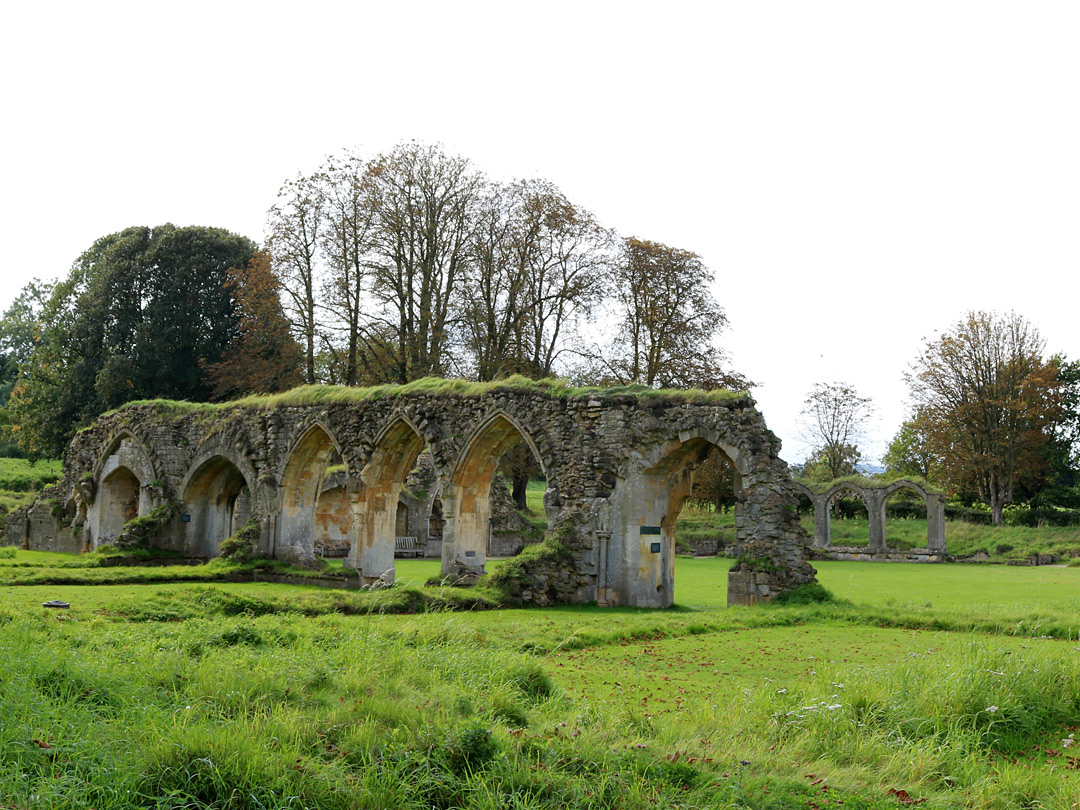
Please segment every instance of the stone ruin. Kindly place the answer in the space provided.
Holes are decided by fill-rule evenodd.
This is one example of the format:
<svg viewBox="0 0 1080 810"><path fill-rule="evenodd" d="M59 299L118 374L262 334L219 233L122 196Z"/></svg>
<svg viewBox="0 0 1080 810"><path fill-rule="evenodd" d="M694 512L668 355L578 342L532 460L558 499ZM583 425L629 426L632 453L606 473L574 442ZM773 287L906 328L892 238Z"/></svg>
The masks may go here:
<svg viewBox="0 0 1080 810"><path fill-rule="evenodd" d="M729 604L752 604L814 580L786 464L778 457L779 441L767 428L750 395L725 392L685 393L624 389L573 391L550 384L442 384L373 389L299 389L286 395L211 406L182 403L133 404L106 415L74 438L65 459L64 478L32 505L9 516L6 542L24 547L72 551L91 550L131 530L133 517L157 516L155 546L202 558L218 556L220 544L252 520L258 527L253 553L308 565L328 549L348 549L346 564L366 583L393 576L395 537L400 536L403 506L426 518L435 514L444 574L484 568L489 547L493 481L501 455L523 440L537 459L548 484L544 502L549 539L518 565L518 596L525 602L668 607L674 600L674 523L691 492L693 471L716 446L735 468L737 542L743 551L728 577ZM409 480L423 451L429 458L428 480L422 487Z"/></svg>
<svg viewBox="0 0 1080 810"><path fill-rule="evenodd" d="M836 560L938 562L945 561L947 554L945 535L945 513L944 494L910 479L904 478L880 483L868 481L862 484L852 481L837 481L821 488L812 488L799 481L792 481L795 489L810 499L813 509L815 533L813 547L817 555ZM926 508L927 534L927 547L901 551L888 549L886 533L886 503L891 496L902 490L912 491L923 499ZM869 542L865 548L832 545L830 508L834 499L843 494L851 494L861 499L867 508L869 528Z"/></svg>

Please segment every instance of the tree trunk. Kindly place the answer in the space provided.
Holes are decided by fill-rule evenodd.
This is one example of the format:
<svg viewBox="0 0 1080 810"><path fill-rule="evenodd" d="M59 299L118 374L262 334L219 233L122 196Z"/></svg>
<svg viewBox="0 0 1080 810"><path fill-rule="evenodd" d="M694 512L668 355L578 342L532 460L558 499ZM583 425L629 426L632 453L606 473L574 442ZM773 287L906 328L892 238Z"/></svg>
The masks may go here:
<svg viewBox="0 0 1080 810"><path fill-rule="evenodd" d="M529 481L529 475L527 467L523 465L515 469L512 478L512 497L518 510L523 511L527 511L528 507L526 497L527 486Z"/></svg>

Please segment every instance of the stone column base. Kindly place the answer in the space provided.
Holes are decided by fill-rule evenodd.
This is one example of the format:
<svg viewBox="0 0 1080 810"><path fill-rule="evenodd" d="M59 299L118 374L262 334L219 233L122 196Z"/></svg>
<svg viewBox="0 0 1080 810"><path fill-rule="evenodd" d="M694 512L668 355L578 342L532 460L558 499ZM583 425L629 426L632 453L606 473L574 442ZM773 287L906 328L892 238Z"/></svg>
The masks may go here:
<svg viewBox="0 0 1080 810"><path fill-rule="evenodd" d="M767 572L738 570L730 570L728 576L728 594L727 603L729 607L738 605L751 606L761 602L768 602L773 600L778 593L773 574Z"/></svg>

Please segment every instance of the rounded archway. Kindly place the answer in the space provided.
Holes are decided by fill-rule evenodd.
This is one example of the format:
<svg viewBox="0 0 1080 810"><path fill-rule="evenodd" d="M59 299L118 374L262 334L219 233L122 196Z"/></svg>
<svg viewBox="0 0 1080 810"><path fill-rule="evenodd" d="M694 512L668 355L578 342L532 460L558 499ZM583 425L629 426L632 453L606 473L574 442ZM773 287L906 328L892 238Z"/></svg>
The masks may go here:
<svg viewBox="0 0 1080 810"><path fill-rule="evenodd" d="M856 548L865 547L871 552L885 549L884 535L875 519L877 501L863 488L851 482L840 482L830 487L822 499L822 507L825 517L830 544ZM833 516L844 521L841 530L838 534L833 524Z"/></svg>
<svg viewBox="0 0 1080 810"><path fill-rule="evenodd" d="M408 531L411 525L407 507L402 502L403 485L425 445L425 441L416 427L405 416L396 416L380 434L364 468L360 474L363 485L358 497L356 541L350 551L349 565L357 569L364 580L393 577L395 568L394 561L395 542L401 528Z"/></svg>
<svg viewBox="0 0 1080 810"><path fill-rule="evenodd" d="M127 430L115 434L95 465L92 483L85 489L86 496L92 503L86 511L87 547L91 548L108 543L118 537L129 520L147 513L155 505L146 487L155 479L155 468L145 445Z"/></svg>

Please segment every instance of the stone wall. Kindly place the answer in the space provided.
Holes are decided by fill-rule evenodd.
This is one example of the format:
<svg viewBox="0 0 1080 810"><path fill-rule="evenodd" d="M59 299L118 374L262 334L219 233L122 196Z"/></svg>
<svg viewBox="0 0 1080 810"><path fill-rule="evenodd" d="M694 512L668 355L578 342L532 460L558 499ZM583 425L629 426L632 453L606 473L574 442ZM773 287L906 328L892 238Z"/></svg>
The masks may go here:
<svg viewBox="0 0 1080 810"><path fill-rule="evenodd" d="M75 437L65 460L65 478L57 487L62 508L83 528L83 542L95 548L133 507L132 489L137 485L139 514L167 501L178 504L177 516L160 543L191 556L214 556L220 543L250 514L261 526L257 553L303 563L313 561L317 545L329 543L330 510L317 508L331 461L341 472L340 489L353 515L348 563L367 582L394 571L393 539L399 524L398 505L421 450L430 454L433 486L423 496L428 509L437 497L443 516L441 555L444 574L460 562L481 567L487 559L494 478L500 455L522 440L531 448L548 481L545 509L550 532L558 536L567 555L534 559L529 575L546 584L535 601L596 602L609 605L668 606L674 599L674 523L690 490L693 470L715 445L727 455L736 471L736 533L739 546L757 549L744 563L772 593L813 580L815 571L805 560L806 536L799 525L786 466L777 456L779 446L749 396L602 391L571 395L543 385L467 387L449 382L433 390L408 388L378 396L353 388L327 402L322 387L255 404L216 406L156 403L129 406L105 416ZM48 532L31 528L31 540Z"/></svg>

